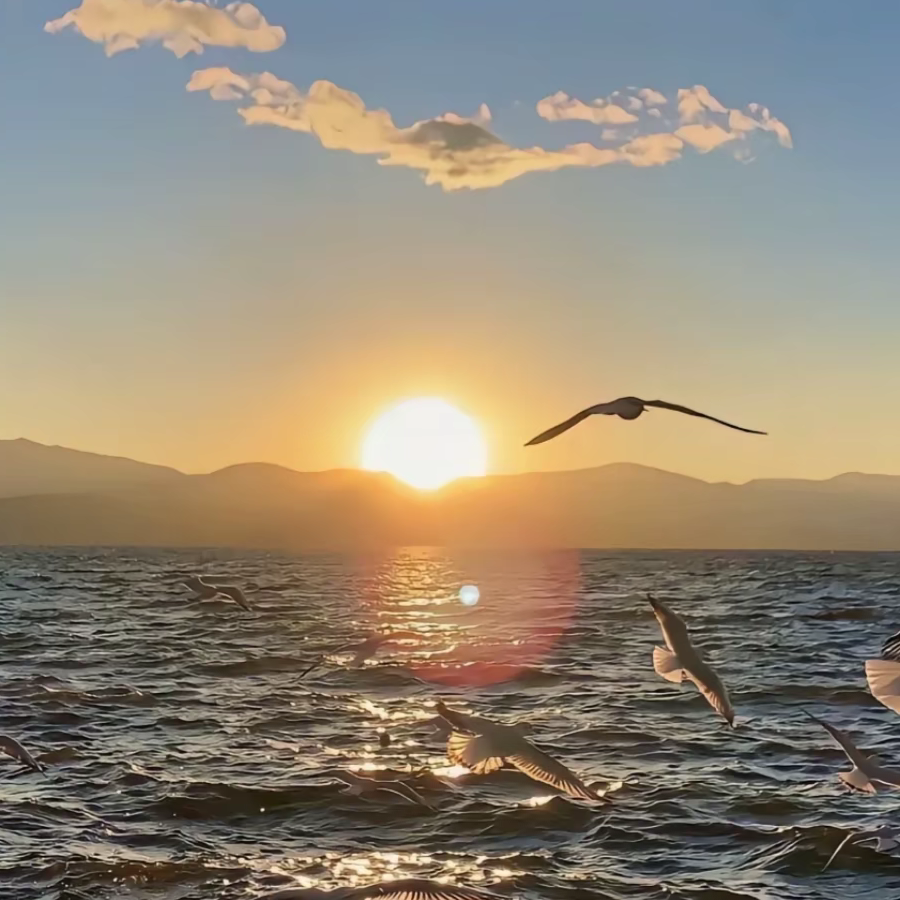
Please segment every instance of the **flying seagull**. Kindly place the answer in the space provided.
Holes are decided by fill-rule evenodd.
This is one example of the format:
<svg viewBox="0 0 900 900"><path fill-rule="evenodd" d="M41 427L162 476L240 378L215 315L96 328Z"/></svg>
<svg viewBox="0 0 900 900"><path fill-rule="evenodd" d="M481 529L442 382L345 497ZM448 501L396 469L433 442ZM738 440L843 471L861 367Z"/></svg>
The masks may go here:
<svg viewBox="0 0 900 900"><path fill-rule="evenodd" d="M636 397L624 397L610 402L597 404L581 411L570 418L533 438L524 446L531 446L553 439L593 415L614 415L626 420L636 420L648 408L664 409L706 419L727 427L747 433L764 435L766 432L744 428L686 407L659 400L646 401Z"/></svg>
<svg viewBox="0 0 900 900"><path fill-rule="evenodd" d="M453 763L462 765L479 775L492 773L508 762L532 779L549 785L576 798L591 801L599 801L605 799L589 787L567 767L526 740L517 728L493 722L485 718L463 714L450 709L440 701L436 704L437 712L453 729L447 744L448 756Z"/></svg>
<svg viewBox="0 0 900 900"><path fill-rule="evenodd" d="M344 887L331 890L323 890L315 888L302 888L282 890L264 896L259 900L498 900L499 895L485 890L448 884L422 879L400 879L358 887Z"/></svg>
<svg viewBox="0 0 900 900"><path fill-rule="evenodd" d="M244 593L239 587L233 586L224 586L218 586L217 590L219 595L228 597L241 607L247 611L251 611L252 608Z"/></svg>
<svg viewBox="0 0 900 900"><path fill-rule="evenodd" d="M807 716L827 731L843 750L854 767L850 772L839 772L840 779L851 788L866 793L876 793L881 785L900 789L900 771L886 768L873 756L868 756L854 744L846 733L805 711Z"/></svg>
<svg viewBox="0 0 900 900"><path fill-rule="evenodd" d="M656 672L668 681L680 684L686 676L694 683L707 702L734 728L734 711L726 688L720 677L704 659L701 653L693 646L685 622L663 603L649 594L647 598L660 625L666 648L656 646L653 651L653 665Z"/></svg>
<svg viewBox="0 0 900 900"><path fill-rule="evenodd" d="M5 735L0 735L0 751L20 762L29 770L37 772L45 773L45 767L35 759L33 755L16 739Z"/></svg>
<svg viewBox="0 0 900 900"><path fill-rule="evenodd" d="M193 601L206 601L221 596L227 597L247 611L252 609L243 592L240 588L232 586L216 586L205 581L199 576L192 576L181 583L193 591L193 595L189 599Z"/></svg>
<svg viewBox="0 0 900 900"><path fill-rule="evenodd" d="M871 831L858 834L851 831L840 843L823 868L823 872L829 868L842 849L849 843L854 843L861 845L875 841L874 850L878 852L885 853L896 849L900 844L897 837L900 832L897 828L885 825Z"/></svg>
<svg viewBox="0 0 900 900"><path fill-rule="evenodd" d="M867 660L865 664L865 670L870 690L873 696L886 707L900 714L900 631L887 639L881 648L881 658Z"/></svg>
<svg viewBox="0 0 900 900"><path fill-rule="evenodd" d="M348 771L340 773L337 777L346 787L342 792L349 795L367 799L367 795L381 793L392 794L410 803L432 809L434 808L421 795L408 785L401 781L395 780L383 780L366 777Z"/></svg>
<svg viewBox="0 0 900 900"><path fill-rule="evenodd" d="M377 654L381 648L394 641L419 639L422 635L414 632L403 631L374 633L361 642L357 641L348 642L330 650L320 656L308 667L300 673L298 677L302 678L321 665L326 658L353 649L354 655L349 664L353 667L358 667Z"/></svg>

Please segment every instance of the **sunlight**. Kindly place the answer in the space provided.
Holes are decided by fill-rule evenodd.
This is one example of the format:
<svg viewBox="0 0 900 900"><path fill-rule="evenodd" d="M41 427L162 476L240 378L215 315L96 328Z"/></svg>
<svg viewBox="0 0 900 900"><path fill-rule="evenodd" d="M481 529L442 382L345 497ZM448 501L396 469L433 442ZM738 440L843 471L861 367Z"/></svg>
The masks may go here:
<svg viewBox="0 0 900 900"><path fill-rule="evenodd" d="M474 420L441 398L416 398L402 403L383 414L369 430L362 447L362 467L367 470L388 472L411 486L424 490L434 490L460 477L485 475L487 467L487 453L484 440Z"/></svg>

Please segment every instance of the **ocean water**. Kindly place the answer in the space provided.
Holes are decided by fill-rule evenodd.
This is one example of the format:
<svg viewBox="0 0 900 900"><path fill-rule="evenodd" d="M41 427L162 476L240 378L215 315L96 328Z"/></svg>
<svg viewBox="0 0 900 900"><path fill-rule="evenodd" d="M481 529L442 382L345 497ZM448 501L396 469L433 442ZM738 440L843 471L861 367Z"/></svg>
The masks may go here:
<svg viewBox="0 0 900 900"><path fill-rule="evenodd" d="M48 764L48 777L18 773L15 761L0 756L0 899L9 900L237 900L292 886L332 887L407 876L440 878L534 900L843 900L900 898L900 858L866 843L850 843L823 874L828 858L845 836L900 822L900 793L850 794L836 778L847 762L826 733L802 714L804 708L850 731L861 745L900 767L900 720L867 693L862 664L900 624L900 556L656 553L457 554L438 550L406 550L380 556L288 556L217 551L0 550L0 732L17 736ZM611 786L608 806L593 806L559 796L512 770L479 779L450 768L432 708L437 697L463 710L531 727L532 738L586 778ZM643 595L651 590L672 603L731 689L739 728L728 730L692 687L668 684L653 673L650 653L660 634ZM298 674L323 651L376 627L402 628L422 636L353 669L339 656L301 680ZM334 776L350 766L404 775L436 808L432 811L386 795L375 802L343 794ZM259 588L251 614L228 602L190 603L174 580L189 571ZM477 605L460 603L459 589L471 583L480 589Z"/></svg>

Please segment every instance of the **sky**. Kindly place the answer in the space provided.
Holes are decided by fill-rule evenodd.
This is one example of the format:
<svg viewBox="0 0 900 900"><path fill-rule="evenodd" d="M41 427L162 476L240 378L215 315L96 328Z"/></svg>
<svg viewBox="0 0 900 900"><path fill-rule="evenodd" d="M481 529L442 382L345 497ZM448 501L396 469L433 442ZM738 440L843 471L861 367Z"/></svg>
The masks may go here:
<svg viewBox="0 0 900 900"><path fill-rule="evenodd" d="M253 5L160 0L0 0L0 438L18 437L162 463L195 473L254 459L310 470L358 465L363 435L377 413L407 397L439 395L472 415L484 429L492 472L577 468L626 460L718 481L777 476L823 478L845 471L900 473L900 420L892 413L900 387L896 157L900 125L892 92L900 6L878 2L567 2L259 1ZM597 418L552 442L525 450L524 441L582 407L624 395L667 399L770 433L761 439L658 411L631 423Z"/></svg>

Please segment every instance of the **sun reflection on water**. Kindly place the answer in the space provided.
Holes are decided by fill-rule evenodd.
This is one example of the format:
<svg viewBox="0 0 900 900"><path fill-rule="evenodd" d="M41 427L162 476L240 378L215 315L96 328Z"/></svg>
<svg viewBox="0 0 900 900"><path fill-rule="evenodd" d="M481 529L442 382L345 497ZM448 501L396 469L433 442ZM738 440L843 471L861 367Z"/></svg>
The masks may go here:
<svg viewBox="0 0 900 900"><path fill-rule="evenodd" d="M417 637L396 642L391 645L390 662L408 669L423 680L447 686L469 686L495 684L538 673L560 637L569 629L575 616L580 579L578 557L573 553L539 556L513 553L504 568L478 554L449 556L444 550L404 550L369 562L361 573L364 583L361 618L375 622L382 632L406 631Z"/></svg>
<svg viewBox="0 0 900 900"><path fill-rule="evenodd" d="M480 884L484 885L515 878L524 874L524 870L515 868L512 862L515 855L505 854L492 857L482 855L474 856L449 851L441 853L397 852L372 851L367 853L352 854L324 853L318 856L300 856L283 860L276 865L268 867L268 872L293 879L297 888L315 888L323 890L410 878L425 878L448 885Z"/></svg>

